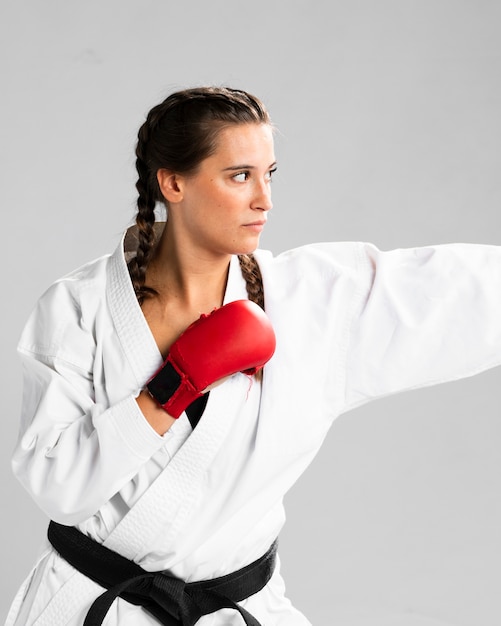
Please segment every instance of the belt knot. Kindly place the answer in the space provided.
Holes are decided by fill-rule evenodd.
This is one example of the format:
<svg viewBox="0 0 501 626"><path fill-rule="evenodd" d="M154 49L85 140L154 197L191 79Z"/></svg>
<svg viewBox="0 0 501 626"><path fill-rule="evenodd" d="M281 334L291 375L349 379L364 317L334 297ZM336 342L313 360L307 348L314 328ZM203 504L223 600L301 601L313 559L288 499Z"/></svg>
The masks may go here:
<svg viewBox="0 0 501 626"><path fill-rule="evenodd" d="M202 615L202 613L194 599L190 593L186 583L181 579L175 577L165 572L158 572L153 574L149 582L148 597L152 599L155 603L163 608L167 613L180 621L185 626L191 626L195 624Z"/></svg>

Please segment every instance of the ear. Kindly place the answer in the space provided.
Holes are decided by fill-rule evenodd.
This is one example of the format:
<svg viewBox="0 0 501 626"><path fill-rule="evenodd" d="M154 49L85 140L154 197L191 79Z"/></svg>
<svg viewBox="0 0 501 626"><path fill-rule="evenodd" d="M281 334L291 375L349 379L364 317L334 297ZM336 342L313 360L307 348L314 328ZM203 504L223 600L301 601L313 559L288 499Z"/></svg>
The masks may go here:
<svg viewBox="0 0 501 626"><path fill-rule="evenodd" d="M181 180L181 176L167 169L159 169L156 174L159 187L162 194L166 201L170 203L176 203L182 200L183 196Z"/></svg>

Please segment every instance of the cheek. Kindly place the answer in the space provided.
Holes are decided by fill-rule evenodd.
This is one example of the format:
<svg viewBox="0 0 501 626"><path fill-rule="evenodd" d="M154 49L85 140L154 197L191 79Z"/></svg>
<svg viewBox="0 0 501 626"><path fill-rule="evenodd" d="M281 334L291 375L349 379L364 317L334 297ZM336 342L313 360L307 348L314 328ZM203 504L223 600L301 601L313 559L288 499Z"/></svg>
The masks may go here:
<svg viewBox="0 0 501 626"><path fill-rule="evenodd" d="M191 195L187 198L187 205L191 207L192 211L193 219L204 222L205 224L217 222L224 228L224 220L231 219L232 216L238 216L241 212L244 201L244 190L231 188L225 184L218 184L212 180L210 184L202 185L192 191Z"/></svg>
<svg viewBox="0 0 501 626"><path fill-rule="evenodd" d="M211 204L220 216L230 216L237 213L240 205L241 205L241 200L238 195L231 191L226 189L223 189L213 194L211 200L212 200Z"/></svg>

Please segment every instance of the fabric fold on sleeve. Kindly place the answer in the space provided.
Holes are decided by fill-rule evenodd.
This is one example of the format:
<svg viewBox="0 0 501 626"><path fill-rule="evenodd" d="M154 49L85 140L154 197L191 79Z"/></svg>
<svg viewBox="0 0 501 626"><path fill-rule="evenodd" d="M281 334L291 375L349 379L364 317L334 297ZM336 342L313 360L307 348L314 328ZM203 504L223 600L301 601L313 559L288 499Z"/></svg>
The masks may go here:
<svg viewBox="0 0 501 626"><path fill-rule="evenodd" d="M501 363L501 247L471 244L451 244L385 252L370 244L364 244L363 275L367 277L367 291L360 300L358 310L352 322L347 364L346 395L347 410L373 399L411 389L427 386L471 376Z"/></svg>

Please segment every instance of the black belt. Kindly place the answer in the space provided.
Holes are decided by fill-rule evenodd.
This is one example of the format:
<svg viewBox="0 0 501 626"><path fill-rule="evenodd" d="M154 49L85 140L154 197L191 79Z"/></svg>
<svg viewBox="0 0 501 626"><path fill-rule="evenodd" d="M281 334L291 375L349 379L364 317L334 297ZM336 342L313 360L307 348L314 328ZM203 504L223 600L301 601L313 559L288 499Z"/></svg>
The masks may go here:
<svg viewBox="0 0 501 626"><path fill-rule="evenodd" d="M140 605L166 626L194 626L201 617L227 607L238 612L247 626L262 626L254 617L237 603L260 591L271 578L275 567L277 544L276 540L265 555L243 568L228 575L205 581L187 583L164 572L148 572L132 561L96 542L73 527L64 526L51 521L48 530L49 541L65 560L86 576L108 590L96 599L87 613L83 626L100 626L115 598L120 597L135 605Z"/></svg>

